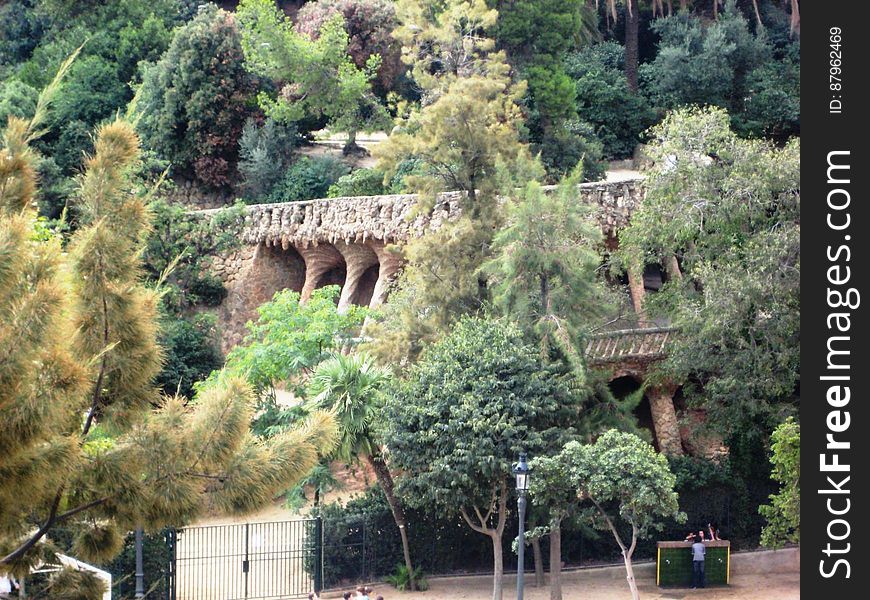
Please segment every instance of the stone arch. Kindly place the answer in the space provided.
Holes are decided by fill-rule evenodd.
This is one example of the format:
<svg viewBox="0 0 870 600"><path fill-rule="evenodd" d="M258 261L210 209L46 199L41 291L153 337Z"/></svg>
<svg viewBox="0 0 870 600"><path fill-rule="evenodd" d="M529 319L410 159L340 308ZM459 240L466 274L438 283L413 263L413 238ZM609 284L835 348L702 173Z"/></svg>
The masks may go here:
<svg viewBox="0 0 870 600"><path fill-rule="evenodd" d="M314 290L329 285L335 285L344 286L347 273L347 266L343 256L336 247L330 244L318 244L299 248L298 250L305 263L305 280L300 295L300 302L305 303L310 297Z"/></svg>

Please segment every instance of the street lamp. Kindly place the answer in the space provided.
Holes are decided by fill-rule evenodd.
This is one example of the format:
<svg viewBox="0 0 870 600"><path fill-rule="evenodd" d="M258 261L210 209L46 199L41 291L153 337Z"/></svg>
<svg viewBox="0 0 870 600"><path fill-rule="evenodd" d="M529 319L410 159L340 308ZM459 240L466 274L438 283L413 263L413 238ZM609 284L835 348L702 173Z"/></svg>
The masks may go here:
<svg viewBox="0 0 870 600"><path fill-rule="evenodd" d="M516 479L516 488L518 495L519 528L518 535L518 558L517 581L517 600L523 600L524 586L524 526L526 506L527 501L526 497L529 487L531 470L527 463L527 458L525 453L520 453L518 463L513 466L512 471Z"/></svg>

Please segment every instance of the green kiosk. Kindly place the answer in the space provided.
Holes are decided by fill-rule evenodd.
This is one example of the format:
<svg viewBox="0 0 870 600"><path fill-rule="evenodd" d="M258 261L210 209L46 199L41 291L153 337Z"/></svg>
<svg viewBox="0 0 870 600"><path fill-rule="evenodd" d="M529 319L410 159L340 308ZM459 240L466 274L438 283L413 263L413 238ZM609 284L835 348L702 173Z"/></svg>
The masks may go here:
<svg viewBox="0 0 870 600"><path fill-rule="evenodd" d="M685 541L663 541L658 543L656 573L657 586L682 587L690 587L692 577L692 561L691 542ZM706 547L705 568L706 585L726 585L730 583L730 542L725 540L710 540L704 542Z"/></svg>

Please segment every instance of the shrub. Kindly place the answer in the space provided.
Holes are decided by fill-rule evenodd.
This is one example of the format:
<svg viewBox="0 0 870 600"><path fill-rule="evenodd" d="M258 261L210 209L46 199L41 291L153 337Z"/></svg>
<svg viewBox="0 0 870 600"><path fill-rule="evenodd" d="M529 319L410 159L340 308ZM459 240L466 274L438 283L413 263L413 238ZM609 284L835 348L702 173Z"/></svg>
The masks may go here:
<svg viewBox="0 0 870 600"><path fill-rule="evenodd" d="M654 122L655 116L646 99L630 91L622 68L623 48L616 42L605 42L568 55L565 60L566 72L575 80L577 113L579 118L592 126L595 134L602 144L603 157L620 158L630 157L638 143L640 134Z"/></svg>
<svg viewBox="0 0 870 600"><path fill-rule="evenodd" d="M220 369L223 364L223 359L217 343L217 335L216 320L213 315L202 314L192 318L173 317L163 320L159 342L164 351L164 363L162 369L155 382L167 395L173 395L177 392L188 398L192 398L194 384L207 378L212 371Z"/></svg>
<svg viewBox="0 0 870 600"><path fill-rule="evenodd" d="M385 193L383 182L384 175L382 171L372 168L361 168L339 178L328 190L327 196L331 198L336 197L369 196L376 195L380 195Z"/></svg>
<svg viewBox="0 0 870 600"><path fill-rule="evenodd" d="M381 95L392 89L396 80L403 70L400 45L392 36L392 32L398 25L394 3L387 0L318 0L304 4L297 15L295 28L301 33L317 38L322 27L332 15L339 13L344 17L344 26L349 38L348 51L355 65L364 69L370 56L377 53L381 59L375 82Z"/></svg>
<svg viewBox="0 0 870 600"><path fill-rule="evenodd" d="M303 157L289 166L280 180L274 187L270 196L270 202L284 202L301 201L327 197L327 193L330 187L349 171L348 166L340 160L329 156L322 157Z"/></svg>
<svg viewBox="0 0 870 600"><path fill-rule="evenodd" d="M36 107L36 103L38 92L36 89L16 79L0 82L0 122L4 127L7 122L9 116L14 116L24 118L28 118L34 114Z"/></svg>
<svg viewBox="0 0 870 600"><path fill-rule="evenodd" d="M555 182L571 172L582 159L583 165L583 181L593 181L601 179L604 175L606 170L606 165L602 160L603 146L595 134L593 126L575 119L566 122L549 130L541 142L539 149L542 162L546 168L548 181Z"/></svg>
<svg viewBox="0 0 870 600"><path fill-rule="evenodd" d="M241 186L242 193L250 201L261 201L267 198L284 173L290 161L296 142L296 127L291 124L281 124L268 117L262 126L258 127L252 119L248 120L243 129L239 143L240 149L240 158L238 169L243 179Z"/></svg>
<svg viewBox="0 0 870 600"><path fill-rule="evenodd" d="M240 135L246 120L256 112L253 96L256 86L255 78L245 69L240 36L233 14L208 5L191 22L177 30L167 51L159 61L145 68L138 107L141 113L139 125L143 141L172 163L175 172L214 188L225 188L236 180Z"/></svg>

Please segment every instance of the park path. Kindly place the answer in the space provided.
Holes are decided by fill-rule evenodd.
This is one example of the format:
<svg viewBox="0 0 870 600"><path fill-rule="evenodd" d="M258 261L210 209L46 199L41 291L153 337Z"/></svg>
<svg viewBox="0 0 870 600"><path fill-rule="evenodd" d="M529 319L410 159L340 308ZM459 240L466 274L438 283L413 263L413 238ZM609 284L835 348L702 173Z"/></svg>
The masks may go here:
<svg viewBox="0 0 870 600"><path fill-rule="evenodd" d="M658 588L652 580L638 580L641 600L796 600L800 598L799 574L777 574L733 576L730 586L699 590ZM399 592L387 585L375 585L371 599L381 595L387 600L491 600L491 577L468 577L463 578L436 578L431 580L429 591L415 593ZM631 596L624 578L615 578L612 573L603 573L599 570L584 570L564 573L563 600L630 600ZM534 588L527 582L524 595L525 600L549 600L549 587ZM504 600L516 597L515 585L511 579L505 583ZM324 599L341 597L340 593L323 595Z"/></svg>

